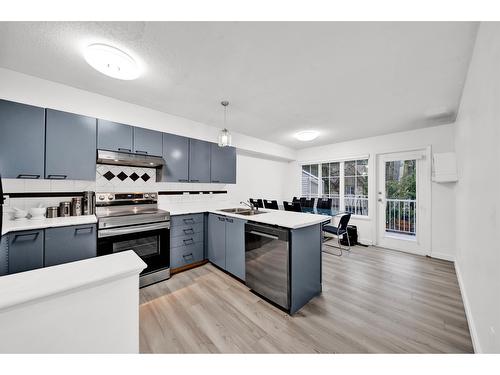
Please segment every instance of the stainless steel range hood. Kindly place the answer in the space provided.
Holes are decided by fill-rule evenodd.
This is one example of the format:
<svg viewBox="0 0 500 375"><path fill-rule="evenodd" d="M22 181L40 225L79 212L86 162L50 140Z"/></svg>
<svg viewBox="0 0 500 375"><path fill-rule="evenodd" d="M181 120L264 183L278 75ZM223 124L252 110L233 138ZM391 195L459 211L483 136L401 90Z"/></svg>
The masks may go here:
<svg viewBox="0 0 500 375"><path fill-rule="evenodd" d="M164 158L160 157L140 154L117 152L104 150L98 150L97 155L97 163L102 164L120 165L127 166L133 166L155 168L162 168L165 164Z"/></svg>

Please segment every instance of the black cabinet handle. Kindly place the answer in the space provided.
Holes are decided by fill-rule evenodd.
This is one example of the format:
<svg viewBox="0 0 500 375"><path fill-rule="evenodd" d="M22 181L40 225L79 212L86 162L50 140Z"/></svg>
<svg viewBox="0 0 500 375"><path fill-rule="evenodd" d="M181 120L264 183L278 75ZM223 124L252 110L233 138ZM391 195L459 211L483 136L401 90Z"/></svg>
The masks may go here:
<svg viewBox="0 0 500 375"><path fill-rule="evenodd" d="M210 182L215 183L220 183L220 180L213 180Z"/></svg>
<svg viewBox="0 0 500 375"><path fill-rule="evenodd" d="M187 179L178 179L178 182L189 182L189 180Z"/></svg>
<svg viewBox="0 0 500 375"><path fill-rule="evenodd" d="M89 227L83 227L75 228L75 234L79 234L77 233L83 231L88 231L88 233L92 233L94 228L91 226Z"/></svg>
<svg viewBox="0 0 500 375"><path fill-rule="evenodd" d="M183 255L183 257L184 259L189 258L193 259L191 258L193 258L193 253L191 253Z"/></svg>
<svg viewBox="0 0 500 375"><path fill-rule="evenodd" d="M40 175L38 174L20 174L16 177L22 179L39 179L40 177Z"/></svg>
<svg viewBox="0 0 500 375"><path fill-rule="evenodd" d="M186 218L188 219L183 219L183 222L187 224L188 223L193 223L195 222L193 218Z"/></svg>
<svg viewBox="0 0 500 375"><path fill-rule="evenodd" d="M190 182L199 182L199 179L190 179Z"/></svg>
<svg viewBox="0 0 500 375"><path fill-rule="evenodd" d="M16 240L34 241L38 238L39 232L37 232L35 233L16 234L15 233L13 242L18 241Z"/></svg>
<svg viewBox="0 0 500 375"><path fill-rule="evenodd" d="M194 230L193 228L189 228L187 229L183 229L184 234L194 234Z"/></svg>
<svg viewBox="0 0 500 375"><path fill-rule="evenodd" d="M221 221L225 221L227 219L224 217L219 217L217 218Z"/></svg>
<svg viewBox="0 0 500 375"><path fill-rule="evenodd" d="M68 175L50 174L48 175L48 179L66 179Z"/></svg>
<svg viewBox="0 0 500 375"><path fill-rule="evenodd" d="M147 156L148 152L147 151L137 150L136 149L135 153L142 154L146 154Z"/></svg>
<svg viewBox="0 0 500 375"><path fill-rule="evenodd" d="M118 151L122 151L131 152L131 149L123 148L118 148Z"/></svg>
<svg viewBox="0 0 500 375"><path fill-rule="evenodd" d="M227 218L226 217L226 221L230 223L233 223L235 221L233 219Z"/></svg>
<svg viewBox="0 0 500 375"><path fill-rule="evenodd" d="M183 242L186 246L186 244L190 244L194 243L194 239L192 238L188 239L184 239Z"/></svg>

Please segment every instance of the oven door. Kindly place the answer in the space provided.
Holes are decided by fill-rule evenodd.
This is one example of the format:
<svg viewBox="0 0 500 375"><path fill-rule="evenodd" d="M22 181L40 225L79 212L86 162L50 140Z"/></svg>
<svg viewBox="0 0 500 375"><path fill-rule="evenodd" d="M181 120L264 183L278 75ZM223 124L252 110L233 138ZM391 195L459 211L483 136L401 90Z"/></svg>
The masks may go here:
<svg viewBox="0 0 500 375"><path fill-rule="evenodd" d="M170 222L153 223L105 229L99 229L98 234L98 241L97 256L107 255L123 251L132 250L147 264L147 268L142 271L141 276L144 276L156 272L169 269L170 259Z"/></svg>

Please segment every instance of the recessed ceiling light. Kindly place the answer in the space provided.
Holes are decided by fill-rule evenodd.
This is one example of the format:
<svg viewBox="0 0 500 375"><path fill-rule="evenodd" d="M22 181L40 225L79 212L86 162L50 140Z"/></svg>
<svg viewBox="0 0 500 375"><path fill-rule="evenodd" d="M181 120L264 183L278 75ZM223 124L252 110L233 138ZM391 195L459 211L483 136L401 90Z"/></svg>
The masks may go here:
<svg viewBox="0 0 500 375"><path fill-rule="evenodd" d="M317 131L312 130L308 130L306 131L302 131L295 134L295 138L299 140L300 141L311 141L315 139L319 136L319 132Z"/></svg>
<svg viewBox="0 0 500 375"><path fill-rule="evenodd" d="M138 64L131 56L117 48L103 44L91 44L86 48L84 56L88 64L98 71L113 78L125 80L132 80L137 78L140 74L140 69Z"/></svg>

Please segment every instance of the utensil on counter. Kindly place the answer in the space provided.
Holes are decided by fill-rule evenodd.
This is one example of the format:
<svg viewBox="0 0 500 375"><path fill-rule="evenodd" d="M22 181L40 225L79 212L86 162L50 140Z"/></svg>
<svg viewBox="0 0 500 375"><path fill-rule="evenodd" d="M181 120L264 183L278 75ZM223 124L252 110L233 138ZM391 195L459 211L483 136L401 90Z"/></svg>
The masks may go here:
<svg viewBox="0 0 500 375"><path fill-rule="evenodd" d="M71 216L81 216L82 214L82 198L80 197L74 197L76 198L72 198L71 207Z"/></svg>
<svg viewBox="0 0 500 375"><path fill-rule="evenodd" d="M95 192L91 191L85 191L83 197L83 204L82 202L83 210L83 215L94 215L95 213Z"/></svg>
<svg viewBox="0 0 500 375"><path fill-rule="evenodd" d="M65 201L67 202L60 202L59 207L59 217L70 217L71 215L71 202L69 201Z"/></svg>
<svg viewBox="0 0 500 375"><path fill-rule="evenodd" d="M46 212L46 217L49 218L54 218L58 217L58 213L59 207L57 206L50 206L52 207L47 207Z"/></svg>

